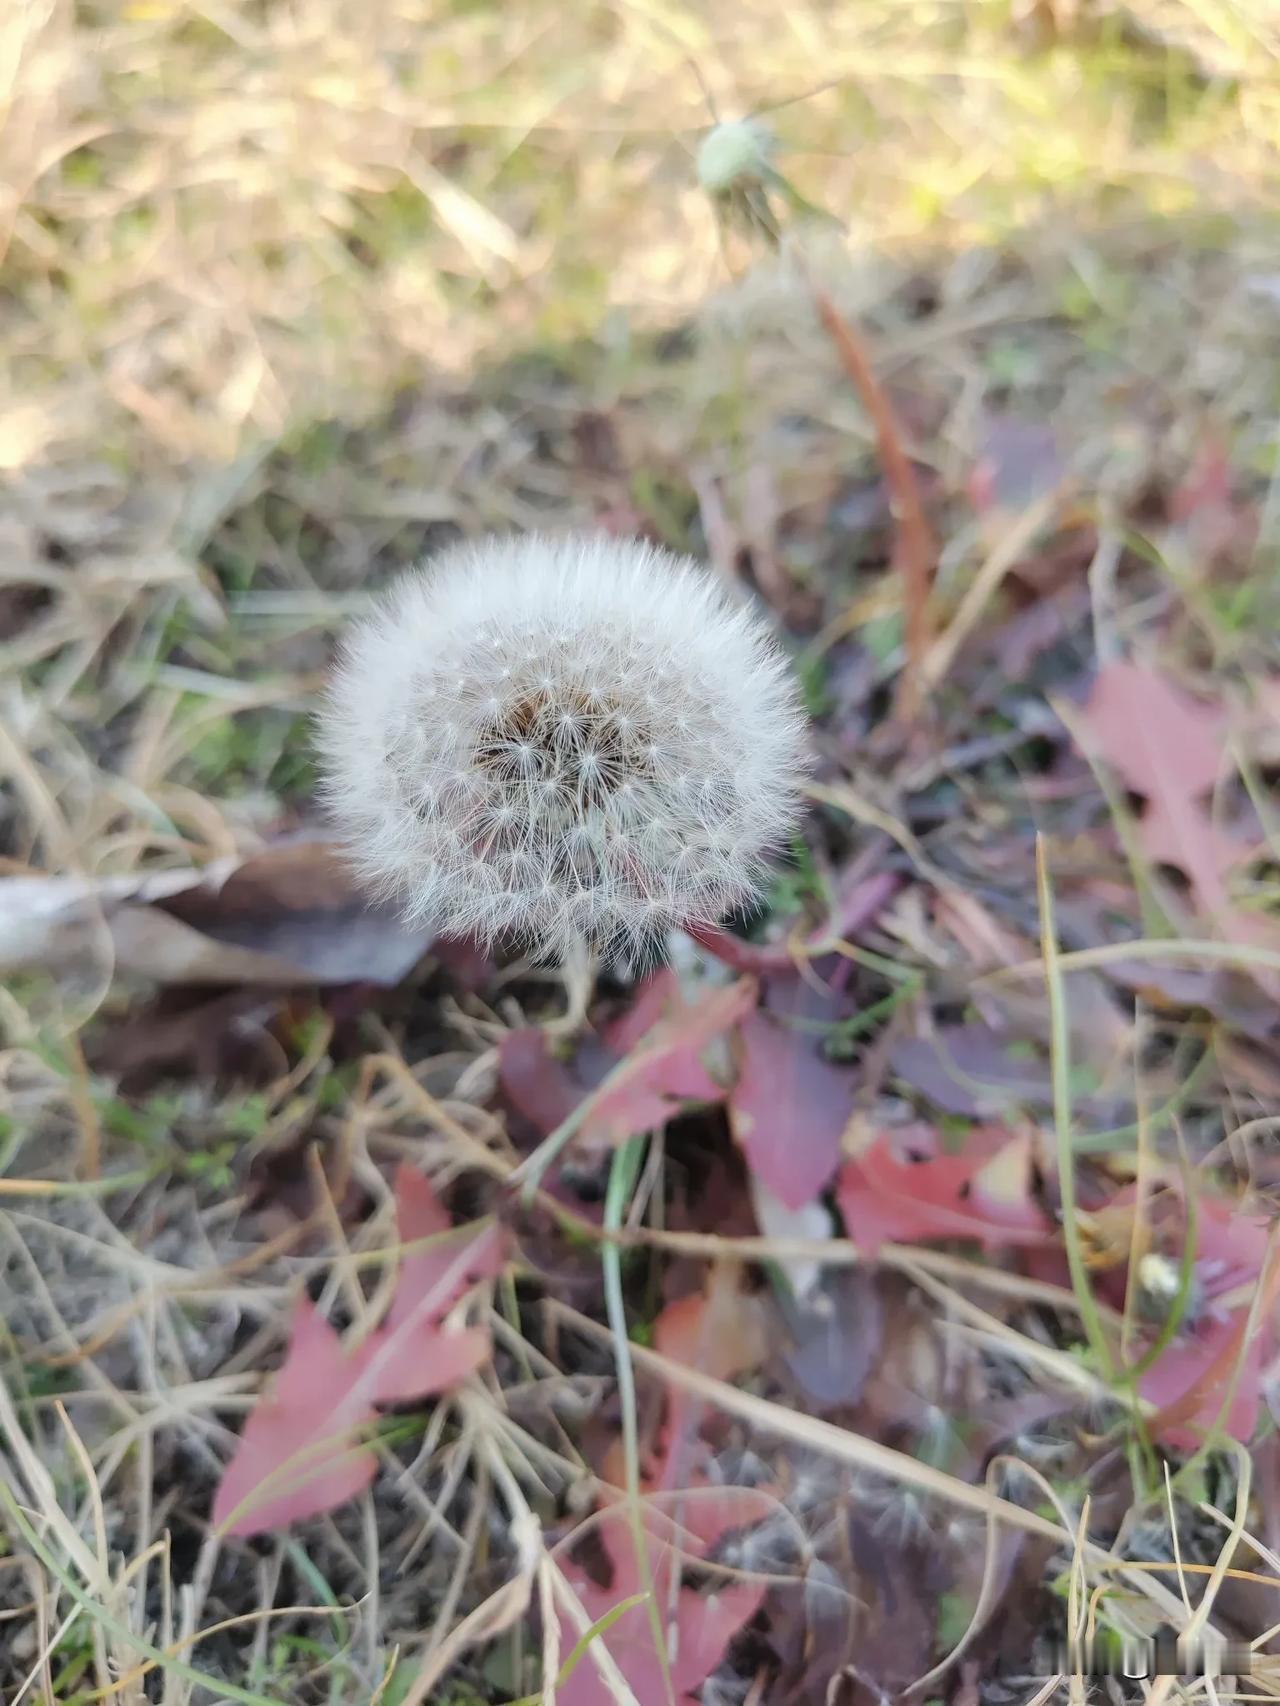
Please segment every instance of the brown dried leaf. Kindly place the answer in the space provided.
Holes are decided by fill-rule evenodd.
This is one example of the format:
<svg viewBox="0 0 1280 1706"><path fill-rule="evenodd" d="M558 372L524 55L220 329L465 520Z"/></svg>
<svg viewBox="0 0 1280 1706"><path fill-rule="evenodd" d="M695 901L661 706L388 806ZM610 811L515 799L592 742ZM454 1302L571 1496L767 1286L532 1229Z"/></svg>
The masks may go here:
<svg viewBox="0 0 1280 1706"><path fill-rule="evenodd" d="M430 944L427 931L406 927L394 912L366 898L333 844L309 839L276 843L242 860L216 862L202 871L168 871L96 879L67 876L17 876L0 879L0 970L11 972L35 965L61 972L110 969L167 984L396 984L412 967Z"/></svg>

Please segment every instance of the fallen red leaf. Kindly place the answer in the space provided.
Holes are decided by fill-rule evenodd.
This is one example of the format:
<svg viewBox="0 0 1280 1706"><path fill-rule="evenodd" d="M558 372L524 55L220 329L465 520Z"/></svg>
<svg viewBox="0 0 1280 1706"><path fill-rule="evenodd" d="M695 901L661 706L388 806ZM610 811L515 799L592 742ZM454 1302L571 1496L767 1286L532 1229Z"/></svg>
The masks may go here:
<svg viewBox="0 0 1280 1706"><path fill-rule="evenodd" d="M423 1300L429 1298L429 1316L441 1318L474 1280L497 1275L503 1265L503 1234L495 1223L464 1239L456 1235L453 1224L426 1178L406 1162L399 1165L394 1182L398 1237L403 1250L396 1289L383 1328L393 1330L421 1313ZM426 1240L439 1240L422 1248Z"/></svg>
<svg viewBox="0 0 1280 1706"><path fill-rule="evenodd" d="M372 1346L370 1369L376 1403L408 1402L454 1386L486 1359L489 1348L488 1333L479 1328L443 1333L438 1324L473 1282L498 1275L503 1265L505 1238L501 1227L494 1222L471 1235L458 1236L425 1177L407 1164L401 1164L394 1179L399 1243L409 1249L402 1259L396 1288L381 1330L365 1343ZM426 1248L410 1248L428 1239L439 1240Z"/></svg>
<svg viewBox="0 0 1280 1706"><path fill-rule="evenodd" d="M729 1095L729 1112L734 1137L744 1153L749 1168L786 1207L796 1210L814 1199L829 1183L839 1163L842 1136L853 1109L854 1085L851 1073L823 1060L813 1039L757 1009L744 1016L738 1028L741 1042L737 1080Z"/></svg>
<svg viewBox="0 0 1280 1706"><path fill-rule="evenodd" d="M604 1080L585 1092L566 1066L550 1055L543 1032L530 1029L509 1033L500 1046L499 1065L502 1085L510 1100L546 1136L586 1100L580 1138L585 1147L614 1145L636 1135L663 1128L685 1101L722 1101L727 1093L702 1064L702 1052L756 1004L757 986L750 978L712 991L692 1002L685 1001L675 974L666 969L643 983L630 1009L603 1032L608 1058L593 1063L593 1074Z"/></svg>
<svg viewBox="0 0 1280 1706"><path fill-rule="evenodd" d="M977 1021L942 1027L930 1036L900 1038L888 1051L888 1062L895 1076L943 1112L969 1117L1006 1117L1024 1107L1051 1106L1052 1092L1047 1063L1037 1056L1029 1060L1011 1053L1014 1040Z"/></svg>
<svg viewBox="0 0 1280 1706"><path fill-rule="evenodd" d="M1097 675L1089 700L1079 715L1079 725L1089 745L1131 788L1145 796L1146 804L1137 828L1145 852L1154 862L1175 866L1185 873L1197 912L1216 923L1228 938L1243 941L1257 936L1260 921L1233 908L1227 889L1226 875L1248 850L1227 836L1212 820L1209 799L1223 769L1226 750L1226 718L1221 709L1191 700L1159 674L1137 663L1121 662L1105 666Z"/></svg>
<svg viewBox="0 0 1280 1706"><path fill-rule="evenodd" d="M654 1323L654 1343L656 1350L674 1361L704 1372L717 1379L728 1380L761 1364L768 1350L764 1322L758 1301L742 1292L740 1267L723 1261L713 1267L704 1292L694 1292L665 1306ZM665 1431L655 1483L666 1490L678 1484L684 1467L684 1446L695 1431L702 1403L675 1385L669 1391Z"/></svg>
<svg viewBox="0 0 1280 1706"><path fill-rule="evenodd" d="M219 1484L211 1510L213 1526L234 1535L248 1536L320 1513L348 1500L366 1487L376 1471L377 1458L361 1438L374 1413L366 1394L357 1388L358 1359L347 1356L336 1332L305 1298L295 1308L286 1355L271 1397L260 1402L248 1419L236 1451Z"/></svg>
<svg viewBox="0 0 1280 1706"><path fill-rule="evenodd" d="M754 1008L758 992L756 983L747 977L686 1004L674 977L664 992L663 1013L635 1040L617 1072L592 1095L583 1131L613 1143L664 1126L681 1101L723 1100L726 1090L708 1073L701 1060L702 1052Z"/></svg>
<svg viewBox="0 0 1280 1706"><path fill-rule="evenodd" d="M1155 1364L1138 1379L1139 1394L1158 1408L1149 1425L1152 1433L1177 1449L1194 1450L1203 1443L1205 1433L1217 1425L1229 1436L1248 1444L1256 1428L1260 1409L1260 1384L1267 1333L1258 1330L1246 1345L1242 1337L1248 1314L1247 1308L1208 1322L1167 1346ZM1230 1390L1232 1399L1222 1414Z"/></svg>
<svg viewBox="0 0 1280 1706"><path fill-rule="evenodd" d="M1067 472L1057 435L1052 424L1007 416L992 416L984 423L980 451L968 479L969 500L997 539L1032 506L1063 488Z"/></svg>
<svg viewBox="0 0 1280 1706"><path fill-rule="evenodd" d="M841 1170L836 1197L850 1238L869 1254L875 1254L884 1242L925 1242L942 1239L975 1239L988 1249L1018 1245L1037 1246L1051 1243L1057 1234L1048 1217L1031 1195L1031 1151L1029 1135L1011 1135L1001 1128L976 1128L967 1133L964 1154L939 1154L936 1133L924 1126L880 1135Z"/></svg>
<svg viewBox="0 0 1280 1706"><path fill-rule="evenodd" d="M565 1065L550 1052L545 1031L539 1027L525 1027L504 1033L499 1043L498 1058L499 1081L509 1102L544 1136L563 1123L582 1099L584 1092Z"/></svg>
<svg viewBox="0 0 1280 1706"><path fill-rule="evenodd" d="M655 1025L675 1009L684 1004L678 975L670 966L664 966L637 984L629 1006L602 1029L602 1039L612 1054L620 1058L638 1046Z"/></svg>
<svg viewBox="0 0 1280 1706"><path fill-rule="evenodd" d="M270 1397L261 1401L250 1416L213 1500L212 1523L232 1535L251 1536L334 1508L367 1487L378 1461L367 1440L380 1404L419 1400L457 1384L484 1361L489 1351L488 1333L478 1329L444 1331L440 1321L473 1279L498 1272L502 1261L501 1230L491 1225L468 1237L442 1237L438 1246L406 1255L385 1323L349 1354L332 1327L305 1298L295 1308L286 1354ZM403 1165L395 1181L400 1242L408 1244L452 1231L450 1223L425 1178Z"/></svg>
<svg viewBox="0 0 1280 1706"><path fill-rule="evenodd" d="M727 1379L755 1365L764 1353L765 1346L757 1312L740 1288L741 1272L734 1266L719 1262L711 1274L706 1291L689 1294L663 1307L653 1326L654 1345L659 1353L687 1366L698 1368L718 1379Z"/></svg>
<svg viewBox="0 0 1280 1706"><path fill-rule="evenodd" d="M1232 470L1221 442L1209 440L1200 445L1192 465L1182 483L1173 492L1169 506L1171 519L1198 561L1210 565L1247 562L1258 538L1258 517L1256 511L1235 493Z"/></svg>
<svg viewBox="0 0 1280 1706"><path fill-rule="evenodd" d="M620 1603L650 1586L666 1636L671 1690L675 1700L685 1703L722 1661L729 1641L757 1611L766 1593L765 1583L720 1580L704 1591L678 1584L684 1563L700 1559L725 1530L754 1522L768 1513L772 1503L751 1490L725 1489L704 1497L697 1492L680 1495L673 1523L649 1505L643 1508L650 1581L645 1584L627 1511L613 1508L597 1519L597 1535L612 1569L612 1582L602 1587L574 1562L565 1564L565 1577L593 1625ZM668 1698L662 1663L655 1643L649 1604L642 1603L625 1612L597 1639L605 1644L638 1701L650 1706ZM556 1693L560 1706L612 1706L613 1697L588 1651ZM569 1653L579 1638L579 1630L561 1615L561 1653Z"/></svg>

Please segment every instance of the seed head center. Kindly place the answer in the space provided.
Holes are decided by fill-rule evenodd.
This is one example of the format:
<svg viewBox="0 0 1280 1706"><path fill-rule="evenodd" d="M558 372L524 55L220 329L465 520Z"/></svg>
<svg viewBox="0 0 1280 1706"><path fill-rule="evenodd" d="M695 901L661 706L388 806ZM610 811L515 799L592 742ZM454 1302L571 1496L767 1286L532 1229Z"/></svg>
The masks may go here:
<svg viewBox="0 0 1280 1706"><path fill-rule="evenodd" d="M625 785L654 777L660 749L649 730L641 727L633 711L618 696L583 685L558 686L550 692L539 683L492 713L487 708L476 734L475 753L478 766L497 784L515 777L555 787L581 811L603 810Z"/></svg>

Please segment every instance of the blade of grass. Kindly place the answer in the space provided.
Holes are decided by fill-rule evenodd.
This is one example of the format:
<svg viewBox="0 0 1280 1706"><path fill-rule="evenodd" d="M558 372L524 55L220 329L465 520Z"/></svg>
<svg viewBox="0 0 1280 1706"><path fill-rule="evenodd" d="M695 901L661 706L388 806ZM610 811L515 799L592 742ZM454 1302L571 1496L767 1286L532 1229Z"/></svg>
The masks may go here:
<svg viewBox="0 0 1280 1706"><path fill-rule="evenodd" d="M1114 1379L1114 1364L1091 1287L1080 1234L1075 1186L1075 1158L1072 1139L1070 1036L1065 990L1056 938L1052 896L1043 837L1036 835L1036 869L1041 928L1042 959L1050 1009L1051 1078L1064 1240L1072 1283L1087 1341L1105 1379Z"/></svg>
<svg viewBox="0 0 1280 1706"><path fill-rule="evenodd" d="M161 1169L157 1166L103 1177L78 1180L49 1180L22 1178L18 1179L0 1178L0 1196L20 1196L24 1198L44 1198L105 1197L118 1191L141 1188L157 1177Z"/></svg>
<svg viewBox="0 0 1280 1706"><path fill-rule="evenodd" d="M668 1706L675 1704L661 1611L654 1590L641 1503L636 1391L621 1278L621 1252L617 1242L604 1245L601 1254L607 1320L613 1340L621 1409L628 1513L636 1554L637 1572L647 1604L649 1622L662 1672ZM639 1173L648 1139L637 1136L619 1146L612 1159L602 1222L606 1233L619 1234Z"/></svg>
<svg viewBox="0 0 1280 1706"><path fill-rule="evenodd" d="M1154 1341L1137 1361L1126 1369L1126 1378L1133 1382L1150 1369L1171 1342L1186 1315L1191 1295L1198 1238L1198 1214L1192 1170L1185 1149L1180 1149L1180 1163L1183 1175L1183 1197L1185 1208L1185 1220L1182 1251L1180 1257L1177 1289L1169 1310Z"/></svg>
<svg viewBox="0 0 1280 1706"><path fill-rule="evenodd" d="M624 1599L611 1608L586 1631L581 1636L568 1656L559 1668L556 1675L556 1688L563 1686L577 1667L592 1642L605 1634L624 1615L645 1601L647 1595L643 1592L639 1592ZM539 1706L544 1698L544 1690L539 1690L536 1694L523 1696L511 1706Z"/></svg>
<svg viewBox="0 0 1280 1706"><path fill-rule="evenodd" d="M286 1605L260 1608L223 1619L182 1637L174 1649L191 1646L224 1632L271 1620L295 1617L328 1618L332 1615L329 1606ZM122 1695L135 1699L134 1684L158 1668L156 1661L148 1660L119 1677L108 1686L75 1695L76 1706L93 1706L96 1702L112 1700ZM350 1645L344 1630L338 1644L338 1655ZM351 1617L354 1613L348 1609L347 1616Z"/></svg>
<svg viewBox="0 0 1280 1706"><path fill-rule="evenodd" d="M1134 1230L1130 1238L1123 1301L1123 1314L1118 1355L1122 1365L1128 1366L1138 1298L1137 1278L1145 1241L1145 1217L1150 1189L1151 1133L1148 1116L1146 1083L1139 1063L1143 1061L1146 1027L1141 1001L1136 1004L1133 1050L1136 1106L1138 1131L1137 1165L1134 1180Z"/></svg>
<svg viewBox="0 0 1280 1706"><path fill-rule="evenodd" d="M150 1658L162 1669L214 1695L241 1702L245 1706L284 1706L284 1702L244 1688L198 1669L156 1647L97 1602L84 1590L42 1539L7 1485L0 1480L0 1501L26 1545L45 1568L93 1620L118 1639Z"/></svg>
<svg viewBox="0 0 1280 1706"><path fill-rule="evenodd" d="M1280 952L1248 945L1203 939L1138 938L1133 940L1106 944L1059 954L1056 959L1061 972L1069 972L1145 959L1193 961L1197 959L1260 970L1280 971ZM1044 975L1044 959L1032 959L982 974L973 980L976 986L1014 982Z"/></svg>

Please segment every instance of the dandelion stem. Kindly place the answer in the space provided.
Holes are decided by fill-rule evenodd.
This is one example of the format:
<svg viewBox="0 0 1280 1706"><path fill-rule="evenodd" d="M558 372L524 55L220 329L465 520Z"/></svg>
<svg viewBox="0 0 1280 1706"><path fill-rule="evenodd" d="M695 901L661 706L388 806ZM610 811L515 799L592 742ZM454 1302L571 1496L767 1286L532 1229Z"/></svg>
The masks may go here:
<svg viewBox="0 0 1280 1706"><path fill-rule="evenodd" d="M842 316L827 292L811 280L810 287L818 314L875 428L880 461L889 491L896 528L894 559L902 579L907 663L899 682L896 710L907 723L919 714L924 683L924 668L930 640L929 592L936 552L913 467L904 447L901 429L861 338Z"/></svg>

